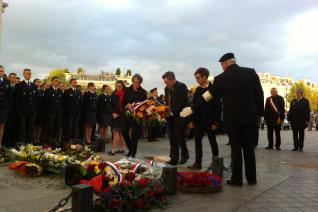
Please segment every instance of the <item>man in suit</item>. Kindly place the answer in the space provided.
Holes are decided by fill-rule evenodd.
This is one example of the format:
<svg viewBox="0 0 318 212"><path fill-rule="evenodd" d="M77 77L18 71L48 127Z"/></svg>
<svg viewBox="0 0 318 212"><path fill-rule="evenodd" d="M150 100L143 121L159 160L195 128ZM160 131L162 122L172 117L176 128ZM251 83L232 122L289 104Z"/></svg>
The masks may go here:
<svg viewBox="0 0 318 212"><path fill-rule="evenodd" d="M185 117L198 110L198 109L204 102L209 101L215 96L223 99L222 100L224 113L224 123L228 133L229 139L231 142L231 150L232 172L231 180L227 180L227 184L235 186L243 186L242 175L242 149L244 154L245 174L249 185L254 185L257 183L256 176L256 164L254 148L256 138L255 134L258 122L260 116L263 116L264 105L263 92L259 78L254 69L241 67L236 64L236 60L233 53L227 53L221 57L219 61L224 71L223 73L215 77L213 86L206 92L202 96L191 108L185 108L180 115Z"/></svg>
<svg viewBox="0 0 318 212"><path fill-rule="evenodd" d="M168 71L162 77L166 86L165 89L165 100L167 104L171 109L172 115L171 117L167 118L169 135L170 145L170 160L166 163L172 165L184 164L189 160L189 154L188 149L186 143L186 137L185 133L186 127L186 120L179 115L183 108L188 107L188 90L185 84L176 80L174 72ZM179 149L181 149L181 159L179 162Z"/></svg>
<svg viewBox="0 0 318 212"><path fill-rule="evenodd" d="M298 149L301 153L303 151L304 143L304 131L305 129L308 125L310 118L310 108L309 101L305 98L303 96L303 91L301 88L297 88L296 91L296 98L291 101L290 105L290 109L287 118L289 119L287 120L291 122L291 127L293 132L294 148L292 151L298 151Z"/></svg>
<svg viewBox="0 0 318 212"><path fill-rule="evenodd" d="M217 157L219 153L218 149L218 145L216 139L216 131L219 125L220 120L221 116L221 110L222 108L220 99L215 97L210 101L203 104L194 113L190 118L191 122L188 125L190 129L194 129L195 146L196 158L195 163L189 168L194 169L202 169L202 140L205 132L207 133L212 153L212 158ZM196 89L193 98L193 104L213 85L208 80L209 74L209 70L205 68L200 68L195 71L194 75L199 85Z"/></svg>
<svg viewBox="0 0 318 212"><path fill-rule="evenodd" d="M60 88L59 87L59 81L58 77L52 77L51 82L51 87L45 91L44 98L44 104L46 109L47 125L47 134L48 138L53 138L58 142L62 141L61 140L60 133L62 124L63 106L63 94Z"/></svg>
<svg viewBox="0 0 318 212"><path fill-rule="evenodd" d="M7 119L7 117L10 105L11 97L11 90L10 81L4 78L4 68L1 64L0 67L0 151L3 147L2 142L3 138L4 130Z"/></svg>
<svg viewBox="0 0 318 212"><path fill-rule="evenodd" d="M65 132L66 140L67 142L71 140L76 139L78 138L80 119L81 110L82 104L82 96L80 91L76 89L77 85L77 80L72 78L69 82L70 86L64 93L64 101L63 99L64 105L64 119L66 122L66 127Z"/></svg>
<svg viewBox="0 0 318 212"><path fill-rule="evenodd" d="M284 98L277 94L278 93L276 88L272 88L271 91L271 96L266 99L264 115L264 118L266 122L267 128L268 145L265 149L273 149L273 132L275 131L276 138L276 142L275 146L277 150L281 150L280 148L281 142L281 138L280 134L281 126L285 118L285 103Z"/></svg>
<svg viewBox="0 0 318 212"><path fill-rule="evenodd" d="M24 69L23 74L24 80L19 83L15 85L15 105L19 119L19 142L24 143L32 143L34 140L34 131L36 112L36 97L37 89L35 85L30 81L31 77L31 69Z"/></svg>
<svg viewBox="0 0 318 212"><path fill-rule="evenodd" d="M152 124L154 125L148 127L148 142L158 141L156 137L157 135L157 130L159 126L157 123ZM156 103L161 104L160 101L160 99L158 97L158 93L157 88L154 88L150 90L151 96L147 99L155 101Z"/></svg>

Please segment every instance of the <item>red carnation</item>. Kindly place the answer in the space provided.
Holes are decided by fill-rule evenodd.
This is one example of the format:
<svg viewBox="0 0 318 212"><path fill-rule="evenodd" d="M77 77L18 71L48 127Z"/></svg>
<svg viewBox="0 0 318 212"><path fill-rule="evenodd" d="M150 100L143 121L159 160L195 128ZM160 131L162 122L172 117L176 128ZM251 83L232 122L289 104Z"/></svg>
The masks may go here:
<svg viewBox="0 0 318 212"><path fill-rule="evenodd" d="M159 193L163 193L165 190L166 189L162 186L161 186L157 188L157 192Z"/></svg>
<svg viewBox="0 0 318 212"><path fill-rule="evenodd" d="M135 206L136 208L140 208L143 207L144 202L142 198L139 198L135 200Z"/></svg>
<svg viewBox="0 0 318 212"><path fill-rule="evenodd" d="M130 172L126 174L126 177L127 181L132 182L135 178L135 174L132 172Z"/></svg>
<svg viewBox="0 0 318 212"><path fill-rule="evenodd" d="M147 197L150 198L152 198L155 194L153 190L152 189L148 189L146 193L147 193Z"/></svg>
<svg viewBox="0 0 318 212"><path fill-rule="evenodd" d="M89 164L87 167L87 171L91 172L94 171L96 165L94 164Z"/></svg>
<svg viewBox="0 0 318 212"><path fill-rule="evenodd" d="M118 199L114 198L112 200L111 198L110 206L111 208L115 208L119 207L120 203L120 201Z"/></svg>
<svg viewBox="0 0 318 212"><path fill-rule="evenodd" d="M145 178L141 178L138 182L139 185L142 186L146 186L147 184L147 179Z"/></svg>
<svg viewBox="0 0 318 212"><path fill-rule="evenodd" d="M98 168L101 170L104 170L107 165L107 164L103 162L98 164Z"/></svg>

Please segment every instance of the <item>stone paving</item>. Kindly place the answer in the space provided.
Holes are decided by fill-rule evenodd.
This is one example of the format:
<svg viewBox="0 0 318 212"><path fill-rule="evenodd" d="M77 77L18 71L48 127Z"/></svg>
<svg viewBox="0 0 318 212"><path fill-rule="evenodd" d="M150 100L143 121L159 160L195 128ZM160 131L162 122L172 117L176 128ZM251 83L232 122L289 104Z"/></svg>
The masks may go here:
<svg viewBox="0 0 318 212"><path fill-rule="evenodd" d="M304 152L295 152L289 151L293 148L291 131L282 131L282 151L272 150L264 150L267 144L266 131L260 131L260 144L256 151L257 164L258 184L254 186L250 186L245 183L243 187L239 188L225 185L222 193L212 194L192 194L179 192L178 194L169 198L173 202L166 211L215 211L219 212L236 211L240 212L251 211L318 211L318 131L306 132L305 145ZM56 205L58 201L69 194L70 188L65 188L62 177L52 175L35 178L28 178L10 170L4 166L0 166L0 212L36 212L47 211ZM169 151L169 143L167 139L162 139L158 142L149 143L144 140L140 141L139 148L137 156L141 158L151 155L167 155ZM220 156L224 157L225 166L228 166L230 162L230 147L225 145L228 141L227 136L217 136L220 150ZM211 151L206 137L204 139L204 167L206 169L211 162ZM194 140L188 141L191 158L187 165L189 165L193 162L194 154ZM230 172L225 172L225 179L230 176ZM109 144L105 148L109 151ZM180 171L186 167L179 167Z"/></svg>

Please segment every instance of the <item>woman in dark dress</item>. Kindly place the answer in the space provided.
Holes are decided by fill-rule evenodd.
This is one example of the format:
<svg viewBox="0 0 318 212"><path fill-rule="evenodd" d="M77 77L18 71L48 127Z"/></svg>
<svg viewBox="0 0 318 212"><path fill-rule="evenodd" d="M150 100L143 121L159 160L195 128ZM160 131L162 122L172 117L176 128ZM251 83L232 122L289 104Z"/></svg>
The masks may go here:
<svg viewBox="0 0 318 212"><path fill-rule="evenodd" d="M108 128L109 127L112 116L111 114L112 112L111 101L111 97L109 94L111 89L110 88L108 85L103 85L102 88L102 94L99 95L98 100L98 112L97 112L100 135L100 139L103 141L106 141Z"/></svg>
<svg viewBox="0 0 318 212"><path fill-rule="evenodd" d="M116 82L116 88L114 92L112 93L111 98L112 115L111 126L113 134L112 150L108 152L108 154L113 155L116 153L124 153L123 135L122 133L124 116L125 112L124 108L124 104L125 86L123 81L120 80ZM116 149L119 145L119 150L116 151Z"/></svg>
<svg viewBox="0 0 318 212"><path fill-rule="evenodd" d="M44 125L45 121L45 117L44 98L44 91L43 89L44 85L41 86L41 81L40 79L36 79L32 82L36 85L37 89L36 98L36 117L34 131L34 144L39 144L40 142L40 138L42 130L42 126Z"/></svg>
<svg viewBox="0 0 318 212"><path fill-rule="evenodd" d="M85 136L86 144L91 144L91 138L92 126L96 124L97 116L97 109L98 97L96 93L95 92L96 88L94 84L95 83L90 82L89 84L88 82L88 90L89 91L85 92L83 99L83 117L85 132Z"/></svg>

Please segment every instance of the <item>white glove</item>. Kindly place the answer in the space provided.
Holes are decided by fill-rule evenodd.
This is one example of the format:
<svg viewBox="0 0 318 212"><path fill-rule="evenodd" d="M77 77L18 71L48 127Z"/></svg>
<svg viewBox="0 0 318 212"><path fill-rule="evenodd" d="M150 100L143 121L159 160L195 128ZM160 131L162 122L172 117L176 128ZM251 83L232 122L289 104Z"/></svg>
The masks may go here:
<svg viewBox="0 0 318 212"><path fill-rule="evenodd" d="M191 108L192 107L187 107L183 109L180 113L180 117L184 118L192 114L193 112Z"/></svg>
<svg viewBox="0 0 318 212"><path fill-rule="evenodd" d="M210 101L211 100L213 96L212 95L209 91L206 91L202 96L206 102Z"/></svg>

